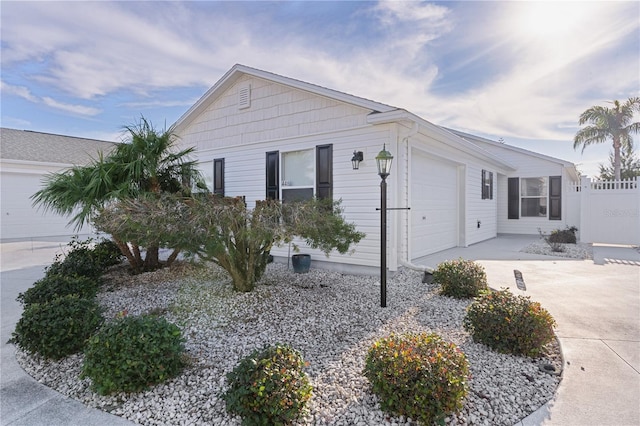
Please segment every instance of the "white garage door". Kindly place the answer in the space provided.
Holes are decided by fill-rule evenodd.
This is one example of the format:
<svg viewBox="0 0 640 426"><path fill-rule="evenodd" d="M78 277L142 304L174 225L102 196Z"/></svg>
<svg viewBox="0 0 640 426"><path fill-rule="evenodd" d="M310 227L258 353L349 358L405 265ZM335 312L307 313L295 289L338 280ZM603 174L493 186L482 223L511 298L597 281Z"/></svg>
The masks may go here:
<svg viewBox="0 0 640 426"><path fill-rule="evenodd" d="M1 216L0 221L1 225L0 240L26 239L33 238L63 236L91 233L90 227L86 226L81 231L75 231L73 226L66 226L70 218L57 215L51 212L46 212L33 206L30 196L43 187L41 181L43 174L19 173L3 172L0 180L1 192Z"/></svg>
<svg viewBox="0 0 640 426"><path fill-rule="evenodd" d="M458 246L458 179L457 166L444 160L433 158L414 150L412 157L411 180L411 212L412 218L411 245L411 258L416 258L454 247Z"/></svg>

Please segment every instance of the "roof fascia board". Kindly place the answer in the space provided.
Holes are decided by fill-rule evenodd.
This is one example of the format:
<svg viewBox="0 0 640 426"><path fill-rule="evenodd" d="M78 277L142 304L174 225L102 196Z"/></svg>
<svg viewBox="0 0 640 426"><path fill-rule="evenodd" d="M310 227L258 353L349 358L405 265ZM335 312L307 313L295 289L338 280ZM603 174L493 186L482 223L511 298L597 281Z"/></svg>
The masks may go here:
<svg viewBox="0 0 640 426"><path fill-rule="evenodd" d="M405 110L398 109L393 111L380 113L371 113L367 118L368 124L381 124L405 121L416 123L421 127L438 136L434 139L453 146L474 156L480 157L494 165L505 172L518 170L515 166L495 155L449 131Z"/></svg>
<svg viewBox="0 0 640 426"><path fill-rule="evenodd" d="M565 167L575 167L575 164L571 162L536 152L504 143L502 143L478 136L470 134L460 131L452 129L447 129L451 132L465 139L473 139L481 142L500 147L527 155L533 156L542 159L557 163L562 165Z"/></svg>
<svg viewBox="0 0 640 426"><path fill-rule="evenodd" d="M217 82L188 110L177 120L173 127L177 132L185 126L199 113L223 92L229 88L240 76L244 74L291 87L338 101L350 104L374 111L385 112L394 110L395 108L391 106L331 89L261 70L253 68L240 64L236 64Z"/></svg>

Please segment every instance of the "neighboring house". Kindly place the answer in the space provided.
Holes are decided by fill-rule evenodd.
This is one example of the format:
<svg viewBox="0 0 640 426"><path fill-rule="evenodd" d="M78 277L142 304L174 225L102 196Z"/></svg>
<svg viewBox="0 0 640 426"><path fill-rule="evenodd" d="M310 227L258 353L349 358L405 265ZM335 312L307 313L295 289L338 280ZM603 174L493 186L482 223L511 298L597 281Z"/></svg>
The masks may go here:
<svg viewBox="0 0 640 426"><path fill-rule="evenodd" d="M34 207L30 198L33 194L42 188L42 180L47 174L61 171L75 165L86 165L96 158L100 151L106 153L114 147L115 143L96 140L6 128L0 128L0 183L1 187L0 206L0 223L1 227L0 242L42 238L65 237L75 234L89 234L93 231L87 226L77 232L72 225L67 226L70 219L50 212L45 212L43 208Z"/></svg>
<svg viewBox="0 0 640 426"><path fill-rule="evenodd" d="M242 65L236 65L175 123L175 130L182 145L195 147L202 170L214 191L229 196L245 196L250 207L258 200L269 198L285 200L314 196L341 199L346 219L368 235L349 256L332 253L328 259L321 253L305 248L305 252L312 253L314 261L330 262L333 269L342 269L343 264L364 269L379 266L380 246L380 179L377 174L375 157L384 146L395 156L388 180L388 207L395 209L388 212L388 264L390 271L426 255L456 246L465 246L496 237L498 233L535 234L577 224L578 213L569 209L566 200L570 184L580 178L572 163L440 127L402 109ZM364 153L358 170L353 170L351 160L355 150ZM288 247L272 250L275 256L288 256Z"/></svg>

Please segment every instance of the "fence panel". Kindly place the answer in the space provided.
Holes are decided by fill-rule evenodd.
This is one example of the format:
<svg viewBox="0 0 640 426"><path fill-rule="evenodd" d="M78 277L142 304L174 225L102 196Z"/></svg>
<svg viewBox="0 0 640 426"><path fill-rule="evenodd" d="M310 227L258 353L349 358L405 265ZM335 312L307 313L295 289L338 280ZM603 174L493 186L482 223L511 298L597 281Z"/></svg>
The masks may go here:
<svg viewBox="0 0 640 426"><path fill-rule="evenodd" d="M595 243L622 244L640 244L640 189L637 179L616 181L592 181L588 178L583 178L579 189L580 207L580 237L582 242Z"/></svg>

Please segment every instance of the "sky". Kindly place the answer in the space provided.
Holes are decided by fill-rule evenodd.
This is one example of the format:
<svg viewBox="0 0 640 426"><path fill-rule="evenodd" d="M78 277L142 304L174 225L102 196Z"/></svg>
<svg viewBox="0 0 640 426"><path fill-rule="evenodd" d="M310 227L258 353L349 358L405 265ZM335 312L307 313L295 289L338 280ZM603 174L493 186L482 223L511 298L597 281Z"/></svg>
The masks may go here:
<svg viewBox="0 0 640 426"><path fill-rule="evenodd" d="M593 105L612 106L606 102L640 96L640 2L582 1L522 2L316 1L269 2L265 1L191 2L131 1L17 2L3 0L0 5L1 75L0 96L1 104L0 125L5 127L121 142L123 126L135 124L143 116L159 129L171 126L236 63L316 84L408 110L433 123L571 161L587 176L597 176L599 163L609 164L610 143L573 150L573 140L581 113Z"/></svg>

